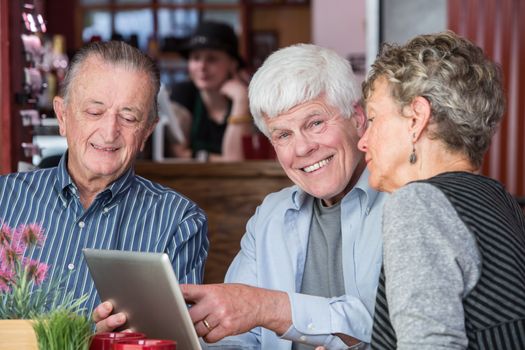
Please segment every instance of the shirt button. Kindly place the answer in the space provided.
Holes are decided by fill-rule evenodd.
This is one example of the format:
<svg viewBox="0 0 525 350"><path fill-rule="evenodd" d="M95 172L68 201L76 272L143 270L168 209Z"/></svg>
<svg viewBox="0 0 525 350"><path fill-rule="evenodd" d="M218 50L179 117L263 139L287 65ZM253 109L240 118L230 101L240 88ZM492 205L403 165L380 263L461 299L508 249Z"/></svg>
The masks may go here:
<svg viewBox="0 0 525 350"><path fill-rule="evenodd" d="M82 228L86 225L85 224L83 221L80 221L78 224L79 227Z"/></svg>
<svg viewBox="0 0 525 350"><path fill-rule="evenodd" d="M314 330L315 328L314 324L310 323L311 324L308 324L307 328L310 330Z"/></svg>
<svg viewBox="0 0 525 350"><path fill-rule="evenodd" d="M103 210L104 213L107 213L109 210L106 206Z"/></svg>
<svg viewBox="0 0 525 350"><path fill-rule="evenodd" d="M307 337L303 335L303 336L300 337L300 340L304 342L305 341L307 340Z"/></svg>
<svg viewBox="0 0 525 350"><path fill-rule="evenodd" d="M73 270L75 267L75 265L71 263L70 264L69 263L67 267L69 270Z"/></svg>

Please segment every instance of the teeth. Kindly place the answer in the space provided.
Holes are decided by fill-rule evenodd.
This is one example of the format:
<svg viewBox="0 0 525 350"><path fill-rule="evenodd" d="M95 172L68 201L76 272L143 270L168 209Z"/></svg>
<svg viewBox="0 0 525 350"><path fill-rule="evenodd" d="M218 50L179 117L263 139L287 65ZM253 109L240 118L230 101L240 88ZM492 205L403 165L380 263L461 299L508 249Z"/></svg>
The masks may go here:
<svg viewBox="0 0 525 350"><path fill-rule="evenodd" d="M309 173L314 171L318 169L323 167L328 164L331 159L331 157L330 157L312 165L304 168L302 169L307 173Z"/></svg>
<svg viewBox="0 0 525 350"><path fill-rule="evenodd" d="M108 148L110 147L106 148L97 146L98 145L93 145L94 148L100 150L102 150L108 152L112 152L116 150L118 149L116 148Z"/></svg>

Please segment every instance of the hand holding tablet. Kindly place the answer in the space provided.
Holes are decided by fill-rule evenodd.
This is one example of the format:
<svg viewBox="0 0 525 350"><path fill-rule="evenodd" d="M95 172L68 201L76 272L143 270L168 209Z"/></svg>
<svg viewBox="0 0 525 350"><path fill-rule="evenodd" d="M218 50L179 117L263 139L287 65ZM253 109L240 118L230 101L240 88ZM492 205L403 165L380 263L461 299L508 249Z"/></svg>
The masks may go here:
<svg viewBox="0 0 525 350"><path fill-rule="evenodd" d="M149 338L168 339L175 340L181 349L202 350L192 322L189 316L187 306L181 293L177 279L167 255L162 253L131 252L127 251L84 249L83 251L92 277L101 299L110 301L114 307L114 312L123 312L128 320L124 327L145 333Z"/></svg>

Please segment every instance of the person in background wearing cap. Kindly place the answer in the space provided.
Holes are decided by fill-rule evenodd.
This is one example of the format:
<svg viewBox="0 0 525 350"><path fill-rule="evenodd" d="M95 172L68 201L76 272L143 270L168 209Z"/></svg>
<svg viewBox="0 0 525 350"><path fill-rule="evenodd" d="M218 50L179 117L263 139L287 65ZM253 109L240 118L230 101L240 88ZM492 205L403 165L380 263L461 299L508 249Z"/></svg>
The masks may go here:
<svg viewBox="0 0 525 350"><path fill-rule="evenodd" d="M238 45L237 36L229 25L216 22L202 22L197 28L182 52L188 59L188 70L190 81L175 84L172 88L171 98L180 117L182 126L186 134L186 144L176 144L171 148L176 157L215 161L238 161L244 159L242 144L243 136L252 134L253 125L249 110L247 83L239 76L239 70L243 65L243 61L238 52Z"/></svg>

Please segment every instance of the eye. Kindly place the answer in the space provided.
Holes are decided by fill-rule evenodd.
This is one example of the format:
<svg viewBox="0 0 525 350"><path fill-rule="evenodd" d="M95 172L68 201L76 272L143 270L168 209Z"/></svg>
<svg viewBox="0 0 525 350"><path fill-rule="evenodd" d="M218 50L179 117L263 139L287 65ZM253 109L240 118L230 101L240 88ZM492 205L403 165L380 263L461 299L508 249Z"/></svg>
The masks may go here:
<svg viewBox="0 0 525 350"><path fill-rule="evenodd" d="M310 127L315 127L320 125L324 122L321 120L315 120L310 123Z"/></svg>
<svg viewBox="0 0 525 350"><path fill-rule="evenodd" d="M280 132L277 136L277 137L279 140L283 140L289 137L290 135L290 133L288 132Z"/></svg>
<svg viewBox="0 0 525 350"><path fill-rule="evenodd" d="M89 109L85 112L89 115L92 116L99 116L103 114L103 111L102 110L94 109Z"/></svg>
<svg viewBox="0 0 525 350"><path fill-rule="evenodd" d="M325 126L326 124L324 119L314 119L307 123L306 129L310 132L319 133L320 133L324 131L325 130Z"/></svg>
<svg viewBox="0 0 525 350"><path fill-rule="evenodd" d="M189 61L197 61L201 59L201 56L199 52L197 51L198 52L193 51L195 52L191 52L189 56Z"/></svg>
<svg viewBox="0 0 525 350"><path fill-rule="evenodd" d="M291 138L292 133L288 131L274 131L271 136L271 140L273 144L282 145L287 143Z"/></svg>
<svg viewBox="0 0 525 350"><path fill-rule="evenodd" d="M367 121L367 127L374 121L375 117L369 117L371 118L367 118L366 123Z"/></svg>
<svg viewBox="0 0 525 350"><path fill-rule="evenodd" d="M123 123L124 123L128 125L132 125L137 123L138 121L136 117L132 115L121 115L119 116Z"/></svg>
<svg viewBox="0 0 525 350"><path fill-rule="evenodd" d="M218 61L218 57L217 57L213 55L214 56L208 56L206 61L209 63L216 63Z"/></svg>

